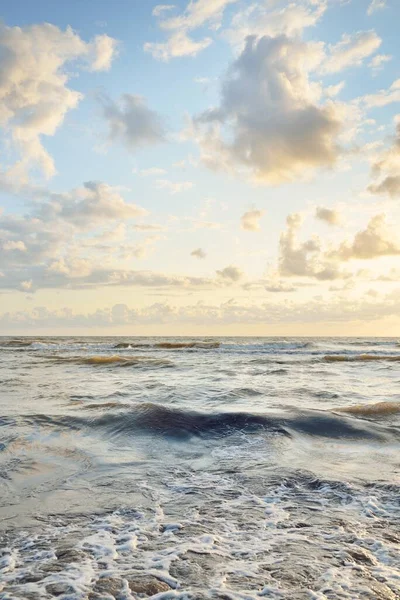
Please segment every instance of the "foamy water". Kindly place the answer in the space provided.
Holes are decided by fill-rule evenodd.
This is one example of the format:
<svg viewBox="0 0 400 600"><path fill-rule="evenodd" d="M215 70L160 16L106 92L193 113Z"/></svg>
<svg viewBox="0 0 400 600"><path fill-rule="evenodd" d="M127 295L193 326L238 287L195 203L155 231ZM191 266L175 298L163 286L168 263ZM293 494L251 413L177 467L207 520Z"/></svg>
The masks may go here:
<svg viewBox="0 0 400 600"><path fill-rule="evenodd" d="M0 598L130 600L137 598L228 599L396 599L400 598L400 345L397 339L289 339L273 338L167 339L133 338L0 338L0 519L1 525Z"/></svg>

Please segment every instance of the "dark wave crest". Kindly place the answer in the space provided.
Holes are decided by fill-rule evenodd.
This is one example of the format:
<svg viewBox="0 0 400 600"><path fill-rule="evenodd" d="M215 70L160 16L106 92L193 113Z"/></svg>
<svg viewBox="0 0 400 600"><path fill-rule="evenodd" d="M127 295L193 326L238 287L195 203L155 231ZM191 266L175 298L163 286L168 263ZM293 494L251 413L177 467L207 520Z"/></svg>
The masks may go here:
<svg viewBox="0 0 400 600"><path fill-rule="evenodd" d="M278 415L247 412L230 412L204 413L181 409L181 410L162 405L150 403L141 403L126 410L126 405L120 405L120 410L115 410L116 406L98 406L102 409L107 408L113 409L92 418L82 416L53 418L45 415L37 415L25 417L30 423L46 427L67 427L73 429L85 429L96 430L109 438L141 434L149 434L183 439L193 436L204 438L227 435L237 432L251 433L258 431L290 437L297 436L302 434L333 439L393 441L400 441L400 430L394 427L385 427L379 424L352 416L345 416L323 411L288 411Z"/></svg>
<svg viewBox="0 0 400 600"><path fill-rule="evenodd" d="M220 342L209 341L197 342L169 342L147 343L142 343L122 342L115 345L114 348L119 349L147 348L158 349L165 349L169 350L182 349L215 349L220 347Z"/></svg>

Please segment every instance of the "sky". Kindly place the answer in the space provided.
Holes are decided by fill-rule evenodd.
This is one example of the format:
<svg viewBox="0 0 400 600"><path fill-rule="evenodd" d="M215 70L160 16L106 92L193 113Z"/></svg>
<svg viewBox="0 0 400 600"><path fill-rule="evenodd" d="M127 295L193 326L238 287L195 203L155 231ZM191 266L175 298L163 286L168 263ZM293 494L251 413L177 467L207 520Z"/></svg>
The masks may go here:
<svg viewBox="0 0 400 600"><path fill-rule="evenodd" d="M400 336L400 48L398 42L400 3L396 0L185 0L168 4L139 0L72 0L62 3L51 0L13 0L0 7L0 335L199 335Z"/></svg>

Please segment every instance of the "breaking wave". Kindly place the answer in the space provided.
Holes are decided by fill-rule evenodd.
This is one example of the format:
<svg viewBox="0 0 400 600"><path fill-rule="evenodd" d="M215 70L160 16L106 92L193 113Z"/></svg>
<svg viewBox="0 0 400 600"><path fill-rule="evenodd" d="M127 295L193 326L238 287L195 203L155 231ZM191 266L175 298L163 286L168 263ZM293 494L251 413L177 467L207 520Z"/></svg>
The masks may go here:
<svg viewBox="0 0 400 600"><path fill-rule="evenodd" d="M396 414L400 414L400 402L378 402L378 403L362 405L356 405L344 407L340 407L334 410L338 412L344 412L349 414L368 417L369 416L387 416Z"/></svg>
<svg viewBox="0 0 400 600"><path fill-rule="evenodd" d="M80 356L48 356L47 359L61 362L78 364L82 365L105 366L118 366L122 367L137 366L160 367L173 367L174 365L171 361L164 359L153 358L145 356L140 356L128 357L117 355L111 356L92 356L88 357Z"/></svg>
<svg viewBox="0 0 400 600"><path fill-rule="evenodd" d="M220 347L220 342L160 342L152 344L146 343L140 343L122 342L115 345L114 348L119 349L148 348L159 349L191 349L195 348L202 349L215 349Z"/></svg>
<svg viewBox="0 0 400 600"><path fill-rule="evenodd" d="M329 362L345 362L368 361L380 361L378 360L386 361L390 361L395 362L400 361L400 355L373 354L362 354L354 356L348 355L325 355L323 358L324 361Z"/></svg>

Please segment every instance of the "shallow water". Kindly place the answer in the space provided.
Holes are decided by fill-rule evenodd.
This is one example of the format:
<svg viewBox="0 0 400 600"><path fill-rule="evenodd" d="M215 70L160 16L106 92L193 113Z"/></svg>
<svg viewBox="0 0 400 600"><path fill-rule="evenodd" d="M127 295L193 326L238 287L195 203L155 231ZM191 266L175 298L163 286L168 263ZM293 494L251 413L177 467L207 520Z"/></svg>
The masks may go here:
<svg viewBox="0 0 400 600"><path fill-rule="evenodd" d="M0 338L0 524L2 537L0 563L0 598L129 599L139 598L304 599L400 599L400 345L397 339L167 338Z"/></svg>

